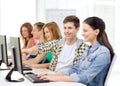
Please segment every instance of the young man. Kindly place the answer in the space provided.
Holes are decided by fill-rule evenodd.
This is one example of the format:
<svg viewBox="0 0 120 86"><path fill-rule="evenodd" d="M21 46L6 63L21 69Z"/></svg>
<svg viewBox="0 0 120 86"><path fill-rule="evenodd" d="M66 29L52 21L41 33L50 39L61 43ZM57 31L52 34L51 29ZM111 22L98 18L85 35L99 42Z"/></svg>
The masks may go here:
<svg viewBox="0 0 120 86"><path fill-rule="evenodd" d="M88 45L87 46L84 42L83 44L83 40L77 38L77 34L79 30L80 25L80 21L78 17L74 16L68 16L64 19L63 23L64 27L64 32L65 38L59 39L61 40L56 40L49 42L46 43L41 45L38 45L38 49L40 54L42 53L46 53L51 51L53 54L53 58L50 64L49 69L56 72L61 72L69 70L81 57L84 51L87 49Z"/></svg>

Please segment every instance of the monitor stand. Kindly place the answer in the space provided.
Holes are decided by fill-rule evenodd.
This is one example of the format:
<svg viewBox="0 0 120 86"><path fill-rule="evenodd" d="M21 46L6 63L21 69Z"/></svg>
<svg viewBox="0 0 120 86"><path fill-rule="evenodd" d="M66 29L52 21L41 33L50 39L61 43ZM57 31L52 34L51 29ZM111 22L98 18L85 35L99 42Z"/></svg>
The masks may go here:
<svg viewBox="0 0 120 86"><path fill-rule="evenodd" d="M14 68L12 68L8 73L6 77L5 78L7 81L12 82L20 82L24 81L24 78L20 78L17 80L12 80L11 77L14 70Z"/></svg>
<svg viewBox="0 0 120 86"><path fill-rule="evenodd" d="M0 64L0 70L9 70L10 69L9 66L8 68L6 64L1 61Z"/></svg>

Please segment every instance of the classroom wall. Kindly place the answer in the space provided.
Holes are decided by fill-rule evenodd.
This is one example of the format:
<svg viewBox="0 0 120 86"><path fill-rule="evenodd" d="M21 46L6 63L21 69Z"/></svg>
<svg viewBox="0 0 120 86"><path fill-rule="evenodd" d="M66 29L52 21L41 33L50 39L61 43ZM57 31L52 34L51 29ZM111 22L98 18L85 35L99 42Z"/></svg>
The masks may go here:
<svg viewBox="0 0 120 86"><path fill-rule="evenodd" d="M0 25L0 32L1 34L5 34L6 35L7 33L7 36L20 36L19 31L21 25L25 22L29 22L34 23L35 21L36 15L35 15L36 13L35 8L36 10L35 2L36 4L35 0L0 0L1 3L0 4L1 8L0 6L0 13L1 11L0 16L0 22L1 20Z"/></svg>

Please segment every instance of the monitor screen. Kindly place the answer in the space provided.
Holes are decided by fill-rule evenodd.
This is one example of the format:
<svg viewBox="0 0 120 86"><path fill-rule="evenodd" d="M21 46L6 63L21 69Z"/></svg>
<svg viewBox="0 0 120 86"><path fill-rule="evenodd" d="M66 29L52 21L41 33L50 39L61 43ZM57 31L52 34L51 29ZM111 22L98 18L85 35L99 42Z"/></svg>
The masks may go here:
<svg viewBox="0 0 120 86"><path fill-rule="evenodd" d="M7 49L7 45L6 36L4 35L0 35L0 58L1 62L5 63L8 67L8 60Z"/></svg>
<svg viewBox="0 0 120 86"><path fill-rule="evenodd" d="M18 37L10 37L10 44L13 58L14 71L15 70L21 73L22 74L23 74L22 65L22 58L21 53L20 42L20 38Z"/></svg>

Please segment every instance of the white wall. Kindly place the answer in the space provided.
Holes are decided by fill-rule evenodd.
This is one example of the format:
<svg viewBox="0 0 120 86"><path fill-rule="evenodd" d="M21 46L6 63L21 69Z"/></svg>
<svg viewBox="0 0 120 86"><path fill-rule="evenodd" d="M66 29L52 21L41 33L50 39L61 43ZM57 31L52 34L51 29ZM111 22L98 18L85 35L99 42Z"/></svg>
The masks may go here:
<svg viewBox="0 0 120 86"><path fill-rule="evenodd" d="M35 22L36 16L35 18L36 14L35 16L36 12L35 9L36 9L35 5L35 1L33 0L0 0L1 1L0 6L1 6L0 9L1 13L0 14L0 21L1 19L0 28L1 34L3 34L9 36L20 36L19 31L21 25L25 22L29 22L33 24Z"/></svg>
<svg viewBox="0 0 120 86"><path fill-rule="evenodd" d="M1 33L1 9L0 11L0 35ZM1 0L0 1L0 9L1 7Z"/></svg>

